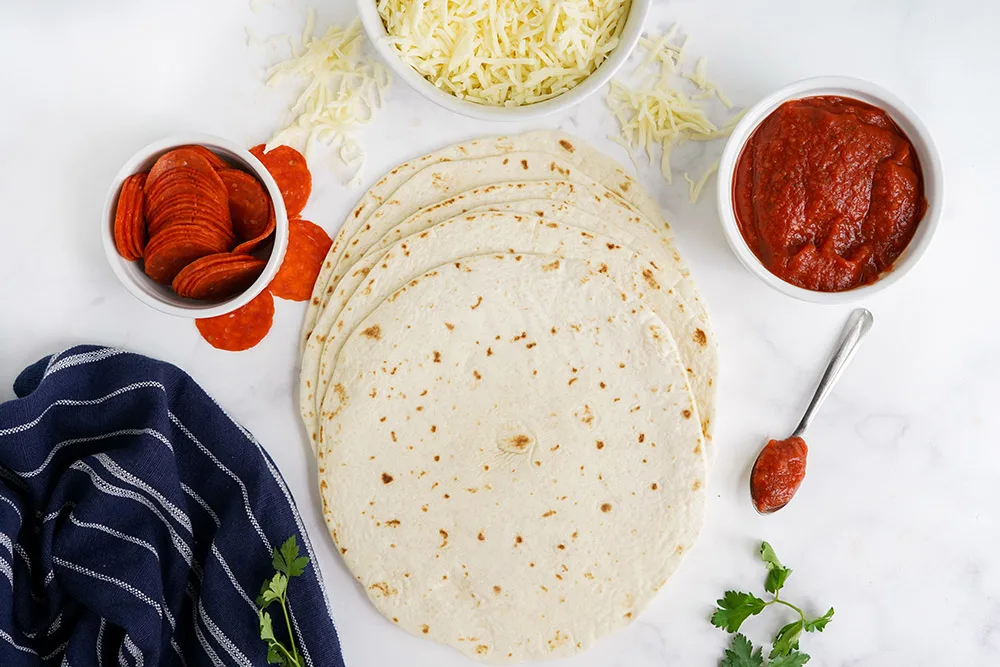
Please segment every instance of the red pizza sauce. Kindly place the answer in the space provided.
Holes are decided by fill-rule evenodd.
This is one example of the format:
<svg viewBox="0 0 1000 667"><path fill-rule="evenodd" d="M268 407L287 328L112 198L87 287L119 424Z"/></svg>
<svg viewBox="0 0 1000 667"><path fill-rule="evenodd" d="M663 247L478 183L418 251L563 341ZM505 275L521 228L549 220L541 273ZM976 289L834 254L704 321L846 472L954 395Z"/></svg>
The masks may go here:
<svg viewBox="0 0 1000 667"><path fill-rule="evenodd" d="M751 496L757 510L762 513L768 513L779 509L788 503L797 491L805 477L806 462L808 448L803 438L793 437L785 440L770 440L759 455L751 473Z"/></svg>
<svg viewBox="0 0 1000 667"><path fill-rule="evenodd" d="M889 270L910 241L926 209L923 179L916 153L909 139L882 109L852 99L822 95L786 102L763 121L748 141L738 161L732 190L738 226L749 247L771 273L794 285L815 291L832 292L847 290L876 281L882 272Z"/></svg>

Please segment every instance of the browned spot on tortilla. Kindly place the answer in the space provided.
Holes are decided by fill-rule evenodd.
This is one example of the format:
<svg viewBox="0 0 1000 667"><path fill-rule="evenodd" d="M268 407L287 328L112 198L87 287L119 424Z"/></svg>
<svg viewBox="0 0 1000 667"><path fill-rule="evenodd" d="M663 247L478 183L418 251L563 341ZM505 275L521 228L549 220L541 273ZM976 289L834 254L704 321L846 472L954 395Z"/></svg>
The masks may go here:
<svg viewBox="0 0 1000 667"><path fill-rule="evenodd" d="M612 508L611 504L607 503L604 503L600 505L600 510L605 513L610 512Z"/></svg>
<svg viewBox="0 0 1000 667"><path fill-rule="evenodd" d="M523 159L520 161L523 169L527 170L529 167L528 168L528 163L526 159Z"/></svg>
<svg viewBox="0 0 1000 667"><path fill-rule="evenodd" d="M655 279L651 270L645 268L642 272L643 277L651 289L656 290L660 288L659 283Z"/></svg>
<svg viewBox="0 0 1000 667"><path fill-rule="evenodd" d="M384 484L389 484L393 481L393 477L387 473L383 472L381 476L381 478Z"/></svg>
<svg viewBox="0 0 1000 667"><path fill-rule="evenodd" d="M441 549L447 546L448 540L448 532L443 529L439 529L439 533L442 538L442 543L440 546Z"/></svg>
<svg viewBox="0 0 1000 667"><path fill-rule="evenodd" d="M602 440L597 440L596 443L596 447L599 451L600 450L604 448L605 444Z"/></svg>
<svg viewBox="0 0 1000 667"><path fill-rule="evenodd" d="M638 441L639 443L643 443L645 439L645 437L644 433L640 433L638 437Z"/></svg>
<svg viewBox="0 0 1000 667"><path fill-rule="evenodd" d="M556 335L558 330L557 329L557 328L553 326L551 329L550 333L553 335Z"/></svg>
<svg viewBox="0 0 1000 667"><path fill-rule="evenodd" d="M494 587L493 585L493 592L498 595L502 592L502 588L499 586L495 585Z"/></svg>
<svg viewBox="0 0 1000 667"><path fill-rule="evenodd" d="M651 489L654 490L654 491L658 489L658 484L654 482L654 483L651 484Z"/></svg>
<svg viewBox="0 0 1000 667"><path fill-rule="evenodd" d="M575 150L574 146L568 141L562 138L559 142L560 146L569 152L574 152Z"/></svg>
<svg viewBox="0 0 1000 667"><path fill-rule="evenodd" d="M433 458L434 461L436 462L440 461L440 457L439 455L435 455Z"/></svg>
<svg viewBox="0 0 1000 667"><path fill-rule="evenodd" d="M619 245L609 242L607 244L606 242L606 247L610 250L614 250L622 248Z"/></svg>
<svg viewBox="0 0 1000 667"><path fill-rule="evenodd" d="M449 322L445 322L444 324L449 331L454 330L455 326L455 325Z"/></svg>
<svg viewBox="0 0 1000 667"><path fill-rule="evenodd" d="M565 548L566 548L564 544L558 544L557 547L557 549L561 550L565 550Z"/></svg>
<svg viewBox="0 0 1000 667"><path fill-rule="evenodd" d="M516 546L523 543L523 539L522 536L518 535L515 538L515 548L517 547Z"/></svg>
<svg viewBox="0 0 1000 667"><path fill-rule="evenodd" d="M558 258L550 263L542 265L542 271L552 271L558 269L560 265Z"/></svg>
<svg viewBox="0 0 1000 667"><path fill-rule="evenodd" d="M432 433L436 432L437 428L436 425L431 425L430 430Z"/></svg>
<svg viewBox="0 0 1000 667"><path fill-rule="evenodd" d="M632 615L632 613L630 612L628 612L624 614L624 618L629 619L631 619Z"/></svg>
<svg viewBox="0 0 1000 667"><path fill-rule="evenodd" d="M601 389L605 389L606 387L606 386L605 382L601 381L600 383L599 381L599 386Z"/></svg>
<svg viewBox="0 0 1000 667"><path fill-rule="evenodd" d="M520 434L514 436L508 440L508 444L513 448L518 450L522 450L529 445L531 440L529 436Z"/></svg>
<svg viewBox="0 0 1000 667"><path fill-rule="evenodd" d="M547 518L556 514L556 510L549 510L543 514L541 518Z"/></svg>
<svg viewBox="0 0 1000 667"><path fill-rule="evenodd" d="M684 551L685 550L683 546L682 545L678 545L675 550L677 554L682 554Z"/></svg>
<svg viewBox="0 0 1000 667"><path fill-rule="evenodd" d="M381 331L380 326L376 324L362 330L361 334L366 337L376 340L381 340Z"/></svg>
<svg viewBox="0 0 1000 667"><path fill-rule="evenodd" d="M395 442L397 442L397 438L395 432L396 431L391 431L390 433L392 441Z"/></svg>
<svg viewBox="0 0 1000 667"><path fill-rule="evenodd" d="M687 409L686 409L682 411L682 416L686 419L690 419L691 415L692 415L691 410Z"/></svg>
<svg viewBox="0 0 1000 667"><path fill-rule="evenodd" d="M479 655L484 655L488 653L489 649L488 645L476 645L475 652Z"/></svg>
<svg viewBox="0 0 1000 667"><path fill-rule="evenodd" d="M470 307L472 308L470 309L474 310L480 306L483 300L482 296L479 296L476 303Z"/></svg>
<svg viewBox="0 0 1000 667"><path fill-rule="evenodd" d="M389 586L388 582L379 582L373 584L369 586L369 590L378 591L384 597L389 597L398 593L399 591Z"/></svg>
<svg viewBox="0 0 1000 667"><path fill-rule="evenodd" d="M399 526L401 522L397 519L393 519L388 521L387 521L385 525L389 527L393 527L394 528Z"/></svg>
<svg viewBox="0 0 1000 667"><path fill-rule="evenodd" d="M424 634L428 634L429 632L429 626L427 625L422 625L421 628L422 633Z"/></svg>
<svg viewBox="0 0 1000 667"><path fill-rule="evenodd" d="M441 363L441 356L440 352L435 350L434 352L433 350L433 362L436 363Z"/></svg>
<svg viewBox="0 0 1000 667"><path fill-rule="evenodd" d="M692 491L696 491L701 488L702 484L700 480L695 480L695 481L692 486Z"/></svg>
<svg viewBox="0 0 1000 667"><path fill-rule="evenodd" d="M493 354L492 348L490 347L488 347L486 353L487 356L492 356Z"/></svg>
<svg viewBox="0 0 1000 667"><path fill-rule="evenodd" d="M572 377L568 382L568 386L570 386L579 379L576 377Z"/></svg>
<svg viewBox="0 0 1000 667"><path fill-rule="evenodd" d="M503 165L507 165L509 162L509 158L504 158L504 159L502 163Z"/></svg>
<svg viewBox="0 0 1000 667"><path fill-rule="evenodd" d="M480 373L477 370L473 370L473 374L476 380L480 380L482 377Z"/></svg>
<svg viewBox="0 0 1000 667"><path fill-rule="evenodd" d="M703 346L707 346L707 336L705 332L701 329L697 328L693 335L693 339L698 345Z"/></svg>
<svg viewBox="0 0 1000 667"><path fill-rule="evenodd" d="M485 536L483 532L479 532L477 538L480 541L485 541Z"/></svg>

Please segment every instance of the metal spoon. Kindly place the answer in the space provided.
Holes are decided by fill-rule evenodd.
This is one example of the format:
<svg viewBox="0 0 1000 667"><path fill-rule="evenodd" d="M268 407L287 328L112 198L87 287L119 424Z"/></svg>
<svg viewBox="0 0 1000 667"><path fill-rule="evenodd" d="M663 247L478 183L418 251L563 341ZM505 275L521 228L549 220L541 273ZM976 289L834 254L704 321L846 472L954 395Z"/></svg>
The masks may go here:
<svg viewBox="0 0 1000 667"><path fill-rule="evenodd" d="M840 340L808 406L801 420L790 437L783 441L778 441L779 445L795 438L801 439L827 397L858 349L862 340L870 330L873 323L873 315L867 309L859 308L851 313ZM758 505L759 498L754 497L754 484L755 474L765 452L774 441L770 441L762 450L754 464L751 474L751 495L754 507L760 514L771 514L783 508L791 499L791 494L783 503L761 509ZM790 493L796 492L800 478ZM804 460L802 466L802 474L804 477Z"/></svg>

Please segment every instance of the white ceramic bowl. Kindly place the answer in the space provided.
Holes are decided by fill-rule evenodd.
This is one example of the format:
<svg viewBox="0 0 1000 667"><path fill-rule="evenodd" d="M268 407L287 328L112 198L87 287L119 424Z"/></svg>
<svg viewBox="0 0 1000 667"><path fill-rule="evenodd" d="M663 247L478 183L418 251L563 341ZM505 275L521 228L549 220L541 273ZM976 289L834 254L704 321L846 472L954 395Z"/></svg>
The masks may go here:
<svg viewBox="0 0 1000 667"><path fill-rule="evenodd" d="M380 55L398 77L423 96L444 108L469 117L495 121L513 121L537 118L574 106L604 86L629 57L639 40L645 19L654 0L632 0L618 45L601 65L586 79L574 88L552 99L534 104L514 107L501 107L480 104L460 99L451 94L436 87L400 58L399 54L388 42L385 26L377 9L377 0L357 0L358 13L366 33Z"/></svg>
<svg viewBox="0 0 1000 667"><path fill-rule="evenodd" d="M139 150L118 172L107 194L102 220L102 239L107 259L114 273L130 293L150 307L171 315L189 318L208 318L228 313L246 304L263 291L278 271L286 250L288 238L288 220L282 197L274 180L260 161L246 150L228 140L210 135L191 134L171 136L152 143ZM160 156L177 147L193 144L204 146L238 168L253 174L264 186L272 201L276 220L276 227L268 261L262 274L246 291L230 299L220 302L199 301L180 297L173 290L150 279L143 271L141 261L131 262L123 258L116 249L114 237L114 219L122 183L129 176L140 171L148 171Z"/></svg>
<svg viewBox="0 0 1000 667"><path fill-rule="evenodd" d="M718 173L717 206L726 238L735 255L748 270L776 290L801 300L826 304L837 304L858 301L886 288L900 280L918 261L928 247L941 218L944 202L943 166L938 152L928 130L916 114L893 94L874 84L860 79L832 76L807 79L793 83L770 95L750 109L735 128L723 152ZM876 282L843 292L821 292L804 289L786 282L767 270L745 242L737 224L732 195L734 173L738 159L746 143L757 128L770 114L787 101L823 95L852 98L882 108L908 137L916 151L923 175L927 209L907 247L890 270L882 274Z"/></svg>

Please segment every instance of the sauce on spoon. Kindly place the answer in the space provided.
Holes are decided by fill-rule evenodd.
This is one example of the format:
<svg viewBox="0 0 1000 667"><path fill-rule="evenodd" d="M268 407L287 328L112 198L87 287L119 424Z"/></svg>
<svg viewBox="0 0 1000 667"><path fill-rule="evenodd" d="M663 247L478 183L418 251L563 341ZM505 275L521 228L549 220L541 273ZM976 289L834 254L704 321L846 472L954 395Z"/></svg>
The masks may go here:
<svg viewBox="0 0 1000 667"><path fill-rule="evenodd" d="M760 453L752 470L750 483L752 500L759 513L766 514L778 510L790 501L799 488L805 476L808 448L805 441L800 437L792 437L784 440L770 440Z"/></svg>

